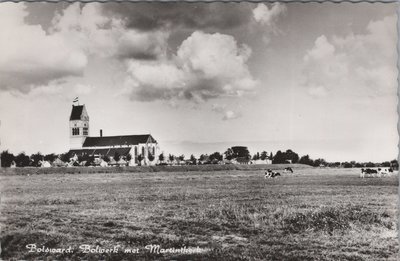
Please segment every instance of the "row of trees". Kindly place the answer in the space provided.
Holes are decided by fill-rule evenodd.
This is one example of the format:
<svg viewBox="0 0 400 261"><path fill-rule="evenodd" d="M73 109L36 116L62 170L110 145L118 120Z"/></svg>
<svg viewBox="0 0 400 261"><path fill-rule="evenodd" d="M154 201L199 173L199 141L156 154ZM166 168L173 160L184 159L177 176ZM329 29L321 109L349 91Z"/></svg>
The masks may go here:
<svg viewBox="0 0 400 261"><path fill-rule="evenodd" d="M158 164L182 164L189 164L193 165L202 164L218 164L225 160L230 161L241 158L249 161L265 160L269 160L274 164L282 164L295 163L304 164L317 167L319 166L352 168L355 167L359 168L364 167L391 167L398 168L398 164L397 160L387 161L381 163L363 162L349 161L351 162L328 162L321 158L315 159L311 159L309 155L300 156L295 152L291 150L282 151L278 150L275 154L264 151L255 153L252 157L247 147L241 146L236 146L227 149L224 153L216 152L209 154L202 154L197 158L192 154L187 160L184 155L176 156L170 153L167 157L162 153L157 157L149 153L147 158L151 163L158 158ZM53 153L44 155L39 152L28 156L24 152L14 155L7 150L1 153L1 167L10 167L13 163L18 167L22 167L31 166L36 167L40 166L40 161L47 161L51 163L58 159L62 162L69 163L71 157L68 153L56 154ZM83 155L78 157L74 164L75 165L82 163L87 166L94 165L95 160L94 156L88 155ZM132 158L130 154L123 156L116 152L112 158L103 155L102 160L109 162L112 160L116 162L123 160L129 162ZM139 154L136 160L140 166L144 156Z"/></svg>
<svg viewBox="0 0 400 261"><path fill-rule="evenodd" d="M62 154L58 155L53 153L51 154L43 155L39 152L34 154L28 155L27 155L23 152L19 153L18 155L14 155L7 150L1 153L1 167L10 167L13 163L14 162L17 167L22 167L31 166L36 167L40 166L39 162L44 160L46 161L53 162L55 159L60 158L61 160L65 160L68 156L67 153ZM70 158L68 158L66 162L68 162Z"/></svg>

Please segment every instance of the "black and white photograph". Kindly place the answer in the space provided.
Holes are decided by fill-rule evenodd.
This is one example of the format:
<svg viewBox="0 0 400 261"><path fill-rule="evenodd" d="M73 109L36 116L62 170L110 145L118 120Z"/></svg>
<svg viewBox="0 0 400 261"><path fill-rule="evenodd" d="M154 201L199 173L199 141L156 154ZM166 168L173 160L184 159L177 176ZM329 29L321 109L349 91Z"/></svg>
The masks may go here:
<svg viewBox="0 0 400 261"><path fill-rule="evenodd" d="M0 260L353 260L399 260L398 99L398 3L340 2L152 2L0 2Z"/></svg>

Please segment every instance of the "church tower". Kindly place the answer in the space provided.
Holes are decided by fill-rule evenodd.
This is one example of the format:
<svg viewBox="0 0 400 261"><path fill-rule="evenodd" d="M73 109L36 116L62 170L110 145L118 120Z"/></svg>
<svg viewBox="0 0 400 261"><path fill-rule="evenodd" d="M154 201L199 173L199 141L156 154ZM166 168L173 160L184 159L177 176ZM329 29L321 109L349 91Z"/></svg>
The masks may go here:
<svg viewBox="0 0 400 261"><path fill-rule="evenodd" d="M70 136L70 149L82 149L82 146L85 140L89 135L89 117L86 110L85 105L72 105L72 109L69 122Z"/></svg>

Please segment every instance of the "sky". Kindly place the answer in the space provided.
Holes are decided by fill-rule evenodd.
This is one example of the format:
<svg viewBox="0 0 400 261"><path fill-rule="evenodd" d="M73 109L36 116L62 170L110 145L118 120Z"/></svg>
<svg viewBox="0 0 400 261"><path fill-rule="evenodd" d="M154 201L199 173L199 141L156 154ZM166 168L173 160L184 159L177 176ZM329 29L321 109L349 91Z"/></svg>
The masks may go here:
<svg viewBox="0 0 400 261"><path fill-rule="evenodd" d="M98 136L101 128L105 136L149 133L157 140L164 154L186 155L219 152L236 145L248 146L251 153L292 149L299 154L331 161L385 161L397 158L397 59L396 4L305 3L191 3L89 3L0 3L0 150L8 150L14 153L61 153L69 150L69 118L73 99L78 96L81 104L85 104L90 118L90 136Z"/></svg>

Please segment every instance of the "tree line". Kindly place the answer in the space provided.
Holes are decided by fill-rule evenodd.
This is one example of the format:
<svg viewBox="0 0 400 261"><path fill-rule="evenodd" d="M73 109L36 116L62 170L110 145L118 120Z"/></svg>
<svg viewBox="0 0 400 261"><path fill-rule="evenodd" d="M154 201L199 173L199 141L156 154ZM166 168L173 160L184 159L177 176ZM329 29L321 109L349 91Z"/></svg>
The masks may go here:
<svg viewBox="0 0 400 261"><path fill-rule="evenodd" d="M183 155L176 156L172 154L165 155L162 153L157 156L149 153L147 159L152 162L157 159L157 164L161 165L178 164L194 165L205 164L228 164L234 162L238 162L250 164L262 161L274 164L303 164L318 167L335 167L350 168L373 167L392 167L398 170L398 161L394 160L376 163L370 162L358 162L354 161L338 162L329 162L322 158L313 159L308 155L304 155L300 157L297 153L289 149L285 151L278 150L275 154L265 151L257 152L251 155L247 147L243 146L235 146L227 149L223 153L219 152L215 152L210 154L202 154L197 158L192 154L188 159ZM70 162L73 155L69 155L69 153L56 154L54 153L44 155L39 152L29 155L22 152L16 155L13 154L7 150L1 152L1 167L10 167L13 163L17 167L40 167L40 161L48 161L50 164L57 160L66 163ZM82 162L86 166L90 166L94 164L96 158L92 155L83 154L77 157L77 160L72 163L78 167ZM133 157L129 154L123 157L117 151L113 157L105 156L101 156L102 160L109 162L112 160L117 162L121 160L130 161ZM140 164L145 157L139 154L136 160Z"/></svg>

